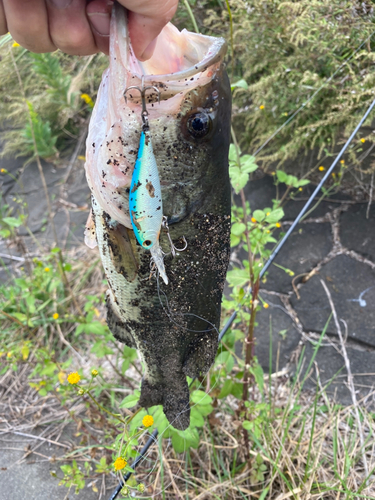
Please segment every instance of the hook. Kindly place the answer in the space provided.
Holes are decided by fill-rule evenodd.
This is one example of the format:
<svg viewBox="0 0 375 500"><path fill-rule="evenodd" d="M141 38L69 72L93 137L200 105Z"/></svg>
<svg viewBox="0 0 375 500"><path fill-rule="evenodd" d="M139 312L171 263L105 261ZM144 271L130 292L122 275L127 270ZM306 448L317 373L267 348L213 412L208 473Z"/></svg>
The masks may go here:
<svg viewBox="0 0 375 500"><path fill-rule="evenodd" d="M168 223L167 218L168 217L164 216L163 217L162 225L165 230L167 234L167 236L171 246L171 252L173 257L177 256L176 255L176 252L181 252L185 251L188 245L185 236L182 237L182 238L184 242L184 247L180 249L178 248L174 245L169 232L169 227Z"/></svg>
<svg viewBox="0 0 375 500"><path fill-rule="evenodd" d="M141 114L143 123L145 127L148 127L148 112L146 106L146 91L150 89L152 89L156 91L158 95L158 101L160 104L160 91L157 87L152 85L148 86L145 87L144 82L144 75L142 75L141 83L141 87L137 86L131 86L126 88L123 95L124 95L125 102L127 103L127 97L126 95L129 90L134 89L139 91L141 95L142 108L142 112Z"/></svg>

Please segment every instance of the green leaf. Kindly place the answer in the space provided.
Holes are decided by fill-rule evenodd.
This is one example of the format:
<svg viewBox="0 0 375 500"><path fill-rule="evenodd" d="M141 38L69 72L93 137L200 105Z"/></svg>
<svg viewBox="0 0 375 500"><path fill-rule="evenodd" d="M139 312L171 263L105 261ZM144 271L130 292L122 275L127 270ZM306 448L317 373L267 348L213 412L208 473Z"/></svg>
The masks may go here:
<svg viewBox="0 0 375 500"><path fill-rule="evenodd" d="M208 394L203 391L199 390L196 390L192 392L191 397L192 402L198 404L202 405L206 405L211 404L213 400L212 399Z"/></svg>
<svg viewBox="0 0 375 500"><path fill-rule="evenodd" d="M261 393L262 394L263 394L264 384L264 375L263 370L260 364L256 363L255 365L251 367L250 371L254 374L255 381Z"/></svg>
<svg viewBox="0 0 375 500"><path fill-rule="evenodd" d="M180 436L177 432L173 432L172 437L172 445L174 449L177 453L181 453L185 451L186 451L187 447L186 446L186 442L184 438Z"/></svg>
<svg viewBox="0 0 375 500"><path fill-rule="evenodd" d="M263 210L255 210L252 215L253 218L258 222L262 222L265 218L266 216Z"/></svg>
<svg viewBox="0 0 375 500"><path fill-rule="evenodd" d="M0 237L4 238L4 239L9 237L11 233L8 229L1 229L0 232Z"/></svg>
<svg viewBox="0 0 375 500"><path fill-rule="evenodd" d="M19 227L21 224L22 226L22 220L20 220L20 218L9 217L5 217L1 220L9 226L14 227Z"/></svg>
<svg viewBox="0 0 375 500"><path fill-rule="evenodd" d="M232 225L232 230L231 228L232 233L236 236L239 236L245 232L246 226L244 223L240 222L237 222Z"/></svg>
<svg viewBox="0 0 375 500"><path fill-rule="evenodd" d="M310 181L306 179L302 179L298 181L298 186L296 187L301 187L309 184L310 182Z"/></svg>
<svg viewBox="0 0 375 500"><path fill-rule="evenodd" d="M282 208L278 208L274 210L267 216L266 217L266 222L273 224L281 220L284 215L284 212Z"/></svg>
<svg viewBox="0 0 375 500"><path fill-rule="evenodd" d="M234 361L233 357L230 352L226 351L222 351L224 352L219 353L216 358L215 363L216 366L222 364L224 364L227 372L229 373L232 369L234 365Z"/></svg>
<svg viewBox="0 0 375 500"><path fill-rule="evenodd" d="M244 79L240 79L240 80L232 84L231 83L231 88L232 92L235 88L242 88L246 90L248 89L248 85L246 81Z"/></svg>
<svg viewBox="0 0 375 500"><path fill-rule="evenodd" d="M232 142L230 145L228 157L230 161L235 163L236 165L237 163L237 154L236 147ZM241 153L239 150L239 154Z"/></svg>
<svg viewBox="0 0 375 500"><path fill-rule="evenodd" d="M277 178L279 181L280 182L285 183L287 179L288 175L284 172L281 170L277 170L276 172Z"/></svg>
<svg viewBox="0 0 375 500"><path fill-rule="evenodd" d="M250 155L243 155L241 158L241 170L242 172L251 173L257 170L258 166L255 162L255 157Z"/></svg>
<svg viewBox="0 0 375 500"><path fill-rule="evenodd" d="M198 407L192 407L191 409L190 422L190 426L193 427L203 427L204 425L204 419L202 415L197 408Z"/></svg>
<svg viewBox="0 0 375 500"><path fill-rule="evenodd" d="M137 405L138 402L140 398L140 393L137 389L134 393L127 396L126 396L120 404L120 408L131 408Z"/></svg>
<svg viewBox="0 0 375 500"><path fill-rule="evenodd" d="M227 273L227 279L230 286L239 287L237 286L242 286L246 285L249 281L250 277L249 276L249 271L246 269L241 269L237 268L232 270Z"/></svg>
<svg viewBox="0 0 375 500"><path fill-rule="evenodd" d="M205 417L214 411L214 407L211 405L198 405L193 407L196 408L203 417Z"/></svg>
<svg viewBox="0 0 375 500"><path fill-rule="evenodd" d="M229 170L229 174L232 185L237 195L241 190L247 183L250 175L245 172L242 172L238 166L230 166Z"/></svg>
<svg viewBox="0 0 375 500"><path fill-rule="evenodd" d="M242 425L244 429L249 431L253 429L254 425L255 424L251 421L247 421L245 420L242 424Z"/></svg>
<svg viewBox="0 0 375 500"><path fill-rule="evenodd" d="M240 237L236 236L232 233L230 237L230 243L231 247L235 247L236 246L240 243L241 239Z"/></svg>
<svg viewBox="0 0 375 500"><path fill-rule="evenodd" d="M84 329L86 333L93 334L102 335L107 332L107 327L98 321L94 321L94 322L86 324Z"/></svg>
<svg viewBox="0 0 375 500"><path fill-rule="evenodd" d="M218 396L217 395L218 399L222 399L228 396L231 392L233 384L232 380L228 379L224 381L224 383L220 392Z"/></svg>

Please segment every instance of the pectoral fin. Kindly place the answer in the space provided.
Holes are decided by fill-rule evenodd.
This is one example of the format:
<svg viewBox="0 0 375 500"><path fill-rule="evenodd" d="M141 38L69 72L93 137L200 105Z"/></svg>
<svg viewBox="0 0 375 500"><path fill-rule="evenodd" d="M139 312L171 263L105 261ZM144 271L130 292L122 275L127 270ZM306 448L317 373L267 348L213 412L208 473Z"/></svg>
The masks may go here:
<svg viewBox="0 0 375 500"><path fill-rule="evenodd" d="M106 230L107 241L111 259L117 273L122 274L128 281L132 281L136 278L139 266L136 256L136 242L133 231L128 229L120 224L113 225L107 224Z"/></svg>
<svg viewBox="0 0 375 500"><path fill-rule="evenodd" d="M95 224L94 222L92 209L91 209L87 220L84 232L84 239L85 243L90 249L94 249L97 245L96 235Z"/></svg>

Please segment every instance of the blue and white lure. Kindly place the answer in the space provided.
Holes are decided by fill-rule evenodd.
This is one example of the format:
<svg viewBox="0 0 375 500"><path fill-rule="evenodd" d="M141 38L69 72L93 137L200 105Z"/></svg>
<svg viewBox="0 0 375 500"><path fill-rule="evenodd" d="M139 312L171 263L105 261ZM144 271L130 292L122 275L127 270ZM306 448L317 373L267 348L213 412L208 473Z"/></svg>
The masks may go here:
<svg viewBox="0 0 375 500"><path fill-rule="evenodd" d="M165 284L168 284L168 278L165 271L164 260L164 254L159 244L159 237L162 226L166 229L174 257L176 249L171 240L168 229L167 218L163 216L163 211L161 189L158 169L153 150L148 120L148 112L146 108L146 90L151 89L156 90L160 103L160 93L158 88L154 86L149 86L145 87L142 79L142 87L131 86L125 90L124 95L126 102L126 93L131 89L135 89L139 91L141 95L142 105L142 118L143 124L138 153L132 176L129 197L129 209L132 226L137 240L142 247L151 252L152 261L156 266ZM178 251L182 251L186 249L186 239L185 241L185 248Z"/></svg>

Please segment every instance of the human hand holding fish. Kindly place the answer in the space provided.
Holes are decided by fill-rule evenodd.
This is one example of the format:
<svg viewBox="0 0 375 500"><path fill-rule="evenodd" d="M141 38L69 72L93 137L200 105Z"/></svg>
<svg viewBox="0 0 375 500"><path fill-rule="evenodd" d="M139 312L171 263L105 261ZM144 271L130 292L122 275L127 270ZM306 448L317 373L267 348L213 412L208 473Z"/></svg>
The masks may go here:
<svg viewBox="0 0 375 500"><path fill-rule="evenodd" d="M109 54L109 46L110 19L113 4L113 0L0 0L0 36L10 32L14 40L29 50L38 53L55 51L57 48L69 54L80 55L89 55L100 51ZM155 47L156 38L164 27L172 18L177 8L178 0L119 0L119 3L128 9L128 21L130 37L135 55L139 60L144 61L151 57Z"/></svg>

